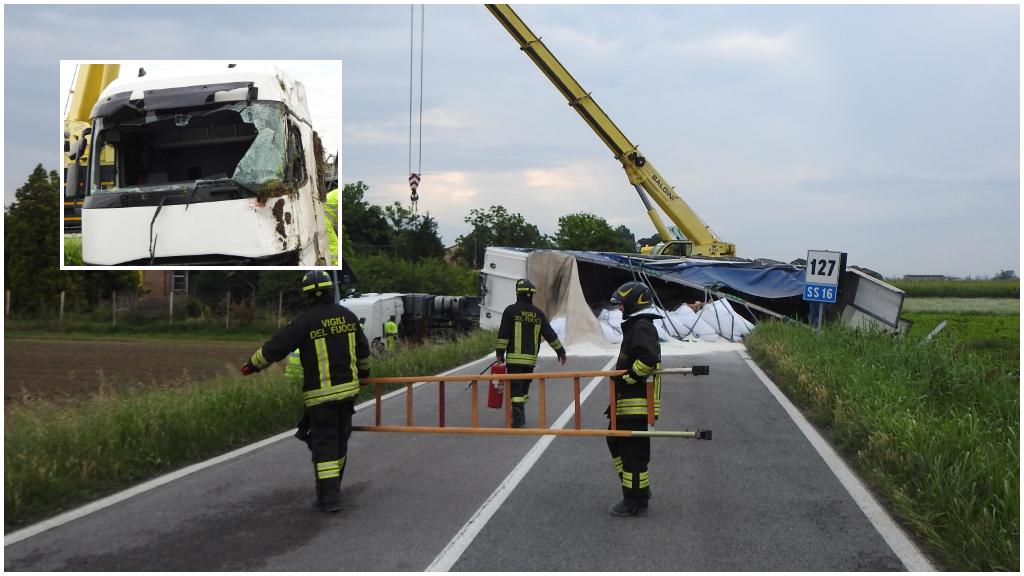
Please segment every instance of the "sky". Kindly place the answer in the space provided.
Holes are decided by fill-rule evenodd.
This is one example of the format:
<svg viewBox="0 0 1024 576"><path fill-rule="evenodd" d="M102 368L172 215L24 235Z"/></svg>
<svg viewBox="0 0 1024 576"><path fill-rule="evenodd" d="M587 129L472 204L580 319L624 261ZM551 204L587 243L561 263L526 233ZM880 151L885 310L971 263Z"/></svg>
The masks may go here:
<svg viewBox="0 0 1024 576"><path fill-rule="evenodd" d="M1020 273L1020 16L1019 6L514 5L523 19L719 237L736 245L740 257L788 260L804 257L808 249L846 251L850 262L895 277L913 273L987 277L1007 268ZM5 206L38 162L51 169L61 142L52 111L63 108L59 60L192 59L342 60L343 68L342 182L366 182L372 204L408 203L410 159L410 46L419 47L419 9L411 43L409 5L219 6L21 6L5 6ZM560 215L589 211L644 238L655 231L617 161L491 15L480 5L427 5L424 20L422 151L413 143L412 168L423 172L418 210L435 218L446 245L470 230L464 220L471 210L501 205L553 235ZM68 22L102 40L68 42Z"/></svg>

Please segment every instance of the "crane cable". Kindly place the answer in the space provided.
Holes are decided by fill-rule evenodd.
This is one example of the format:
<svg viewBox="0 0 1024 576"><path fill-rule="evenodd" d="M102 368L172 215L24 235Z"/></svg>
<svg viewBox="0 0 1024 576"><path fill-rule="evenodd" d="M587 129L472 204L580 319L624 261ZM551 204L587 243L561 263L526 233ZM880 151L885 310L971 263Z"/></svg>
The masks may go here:
<svg viewBox="0 0 1024 576"><path fill-rule="evenodd" d="M413 171L412 159L413 137L414 81L414 36L415 5L410 5L410 79L409 84L410 88L409 97L409 140L408 163L411 207L413 212L417 212L419 195L417 190L420 182L422 171L422 129L423 107L423 74L424 56L425 6L421 5L420 54L420 75L418 125L418 155L416 171Z"/></svg>

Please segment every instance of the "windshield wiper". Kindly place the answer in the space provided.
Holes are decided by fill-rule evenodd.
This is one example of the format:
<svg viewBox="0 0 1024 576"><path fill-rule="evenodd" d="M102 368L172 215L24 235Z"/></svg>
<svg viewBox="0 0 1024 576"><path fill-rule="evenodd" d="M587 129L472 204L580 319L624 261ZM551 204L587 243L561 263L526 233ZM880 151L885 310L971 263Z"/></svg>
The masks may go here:
<svg viewBox="0 0 1024 576"><path fill-rule="evenodd" d="M149 249L150 255L150 265L153 265L155 258L155 247L158 234L154 237L153 231L155 222L161 211L167 197L163 196L160 200L152 219L149 227L150 243Z"/></svg>
<svg viewBox="0 0 1024 576"><path fill-rule="evenodd" d="M258 195L257 192L248 186L233 178L221 178L217 179L199 179L194 181L186 201L186 211L187 211L193 197L200 186L207 185L211 185L224 183L233 184L238 189L248 193L249 194L254 197Z"/></svg>

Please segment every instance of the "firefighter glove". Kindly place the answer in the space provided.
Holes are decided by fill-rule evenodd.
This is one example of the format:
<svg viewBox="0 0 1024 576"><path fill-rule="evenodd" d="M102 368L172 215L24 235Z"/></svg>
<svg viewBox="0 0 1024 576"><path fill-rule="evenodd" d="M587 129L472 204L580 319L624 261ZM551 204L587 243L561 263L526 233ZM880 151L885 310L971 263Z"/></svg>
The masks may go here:
<svg viewBox="0 0 1024 576"><path fill-rule="evenodd" d="M559 351L557 355L558 357L559 362L564 365L566 362L567 358L566 354L563 349L563 351Z"/></svg>
<svg viewBox="0 0 1024 576"><path fill-rule="evenodd" d="M241 367L240 371L243 376L248 376L255 373L261 371L254 366L249 362Z"/></svg>
<svg viewBox="0 0 1024 576"><path fill-rule="evenodd" d="M505 356L503 352L497 352L496 355L496 360L498 364L504 364L505 362Z"/></svg>

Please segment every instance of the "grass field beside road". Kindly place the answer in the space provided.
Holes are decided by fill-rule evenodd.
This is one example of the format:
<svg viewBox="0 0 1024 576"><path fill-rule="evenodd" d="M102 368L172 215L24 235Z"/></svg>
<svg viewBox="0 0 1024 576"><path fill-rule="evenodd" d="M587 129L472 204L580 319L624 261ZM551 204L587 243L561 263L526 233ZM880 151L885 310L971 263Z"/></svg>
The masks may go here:
<svg viewBox="0 0 1024 576"><path fill-rule="evenodd" d="M1020 280L959 280L949 279L947 280L889 280L888 283L904 291L908 298L933 297L958 298L1005 298L1020 299Z"/></svg>
<svg viewBox="0 0 1024 576"><path fill-rule="evenodd" d="M913 332L905 337L856 331L827 324L819 337L806 325L763 323L744 341L754 358L813 422L826 429L833 442L898 517L947 569L964 571L1019 570L1019 462L1020 426L1019 315L918 313L908 315L915 321ZM922 339L941 319L949 320L949 327L930 343Z"/></svg>
<svg viewBox="0 0 1024 576"><path fill-rule="evenodd" d="M5 530L32 522L181 467L292 428L302 412L302 395L296 386L285 385L279 367L250 377L228 376L183 383L177 387L159 386L125 389L113 385L77 402L57 403L41 398L5 407L4 493ZM395 351L373 361L373 376L409 376L432 375L473 360L495 350L495 332L475 331L457 340L398 347ZM373 397L370 387L363 388L360 399Z"/></svg>

